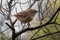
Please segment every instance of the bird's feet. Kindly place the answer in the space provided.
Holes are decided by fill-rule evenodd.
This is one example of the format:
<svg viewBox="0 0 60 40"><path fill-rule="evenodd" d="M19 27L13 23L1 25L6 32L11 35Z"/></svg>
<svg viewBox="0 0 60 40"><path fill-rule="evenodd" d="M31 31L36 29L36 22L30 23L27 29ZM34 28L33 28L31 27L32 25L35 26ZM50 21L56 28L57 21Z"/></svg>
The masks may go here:
<svg viewBox="0 0 60 40"><path fill-rule="evenodd" d="M30 28L30 23L28 21L28 28Z"/></svg>

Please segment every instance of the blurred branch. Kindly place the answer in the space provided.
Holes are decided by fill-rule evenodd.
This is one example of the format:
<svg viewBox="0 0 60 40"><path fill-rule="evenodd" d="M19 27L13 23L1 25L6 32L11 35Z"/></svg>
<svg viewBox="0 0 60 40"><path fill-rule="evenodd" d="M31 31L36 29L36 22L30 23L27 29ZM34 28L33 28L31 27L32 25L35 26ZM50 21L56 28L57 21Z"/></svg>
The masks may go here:
<svg viewBox="0 0 60 40"><path fill-rule="evenodd" d="M17 3L21 4L26 4L27 3L31 1L29 1L22 3L20 2L22 1L19 2L15 2L12 6L12 7L16 5Z"/></svg>
<svg viewBox="0 0 60 40"><path fill-rule="evenodd" d="M29 0L28 5L29 6L30 6L32 2L30 1L32 0Z"/></svg>
<svg viewBox="0 0 60 40"><path fill-rule="evenodd" d="M10 28L12 29L10 30L16 30L7 23L5 24Z"/></svg>
<svg viewBox="0 0 60 40"><path fill-rule="evenodd" d="M8 12L10 12L8 10L3 7L0 7L3 9Z"/></svg>
<svg viewBox="0 0 60 40"><path fill-rule="evenodd" d="M2 15L6 18L7 16L3 11L2 9L0 10Z"/></svg>
<svg viewBox="0 0 60 40"><path fill-rule="evenodd" d="M34 40L45 37L51 35L58 33L60 33L60 31L52 33L50 33L46 35L35 38L31 39Z"/></svg>
<svg viewBox="0 0 60 40"><path fill-rule="evenodd" d="M21 5L23 4L19 4L21 10L22 10L22 6ZM20 3L21 3L21 2L20 1Z"/></svg>
<svg viewBox="0 0 60 40"><path fill-rule="evenodd" d="M29 9L35 4L37 0L33 0L35 1L30 5L28 9Z"/></svg>
<svg viewBox="0 0 60 40"><path fill-rule="evenodd" d="M30 2L30 0L29 1L22 3L20 2L22 1L19 2L15 2L12 6L12 7L16 5L18 3L20 4L25 4ZM33 4L37 1L39 0L34 0ZM32 6L32 5L31 4L31 6Z"/></svg>
<svg viewBox="0 0 60 40"><path fill-rule="evenodd" d="M51 4L50 5L47 9L48 10L44 10L43 13L48 12L49 12L50 7L54 5L55 2L56 4L56 1L55 1Z"/></svg>
<svg viewBox="0 0 60 40"><path fill-rule="evenodd" d="M59 15L59 11L57 15L54 19L54 21L55 23ZM54 25L57 31L59 31L58 26L57 28L57 24Z"/></svg>
<svg viewBox="0 0 60 40"><path fill-rule="evenodd" d="M28 28L17 33L16 32L16 36L14 37L18 37L17 36L22 34L23 33L27 31L32 31L43 27L49 25L53 23L50 23L53 19L57 13L58 12L60 11L60 6L55 13L50 19L49 21L44 24L43 25L32 28Z"/></svg>
<svg viewBox="0 0 60 40"><path fill-rule="evenodd" d="M16 23L17 19L11 24L14 25Z"/></svg>
<svg viewBox="0 0 60 40"><path fill-rule="evenodd" d="M6 29L1 32L4 32L8 30L9 28Z"/></svg>
<svg viewBox="0 0 60 40"><path fill-rule="evenodd" d="M2 7L2 0L1 0L1 3L0 3L0 12L6 18L7 15L5 13L3 10L7 11L5 8ZM2 9L4 9L2 10Z"/></svg>
<svg viewBox="0 0 60 40"><path fill-rule="evenodd" d="M59 11L54 21L55 23L59 15Z"/></svg>
<svg viewBox="0 0 60 40"><path fill-rule="evenodd" d="M0 7L0 11L2 9L8 12L10 12L8 10L3 7L2 6L2 0L1 2Z"/></svg>
<svg viewBox="0 0 60 40"><path fill-rule="evenodd" d="M51 33L51 32L47 27L43 27L48 31L47 34ZM54 36L52 35L51 34L52 39L55 40ZM53 23L54 25L54 22ZM47 37L48 37L48 36L47 35Z"/></svg>
<svg viewBox="0 0 60 40"><path fill-rule="evenodd" d="M39 28L35 33L30 39L31 40L36 34L37 36L37 34L40 30Z"/></svg>
<svg viewBox="0 0 60 40"><path fill-rule="evenodd" d="M60 24L59 24L55 22L52 22L48 24L55 24L60 26Z"/></svg>
<svg viewBox="0 0 60 40"><path fill-rule="evenodd" d="M16 23L17 19L11 24L14 25ZM15 8L16 10L16 14L17 12L17 8Z"/></svg>
<svg viewBox="0 0 60 40"><path fill-rule="evenodd" d="M12 5L12 7L16 5L17 3L21 4L25 4L31 1L26 1L28 2L20 3L22 2L17 2ZM34 2L30 5L28 9L32 7L36 2L38 0L34 0Z"/></svg>
<svg viewBox="0 0 60 40"><path fill-rule="evenodd" d="M13 0L9 0L11 1L7 4L12 4Z"/></svg>

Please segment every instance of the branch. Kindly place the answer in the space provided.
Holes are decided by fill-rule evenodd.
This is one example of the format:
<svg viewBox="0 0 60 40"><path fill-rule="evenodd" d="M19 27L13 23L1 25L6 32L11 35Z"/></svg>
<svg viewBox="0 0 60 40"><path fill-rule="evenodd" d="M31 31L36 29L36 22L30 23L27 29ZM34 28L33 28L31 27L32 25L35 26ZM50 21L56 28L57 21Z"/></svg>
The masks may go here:
<svg viewBox="0 0 60 40"><path fill-rule="evenodd" d="M50 23L46 24L39 26L32 28L27 28L15 34L17 35L14 37L16 37L27 31L32 31L43 27L51 24L55 24L53 23Z"/></svg>
<svg viewBox="0 0 60 40"><path fill-rule="evenodd" d="M58 33L60 33L60 31L52 33L50 33L46 35L35 38L31 39L34 40L45 37L51 35Z"/></svg>
<svg viewBox="0 0 60 40"><path fill-rule="evenodd" d="M3 9L8 12L10 12L8 10L3 7L0 7Z"/></svg>
<svg viewBox="0 0 60 40"><path fill-rule="evenodd" d="M0 10L2 12L0 12L6 19L7 15L2 11L4 10Z"/></svg>
<svg viewBox="0 0 60 40"><path fill-rule="evenodd" d="M59 13L58 13L54 21L54 23L57 19L59 15Z"/></svg>
<svg viewBox="0 0 60 40"><path fill-rule="evenodd" d="M31 1L29 1L22 3L20 2L22 1L19 2L15 2L12 6L12 7L16 5L17 3L21 4L26 4L27 3Z"/></svg>
<svg viewBox="0 0 60 40"><path fill-rule="evenodd" d="M11 1L7 4L12 4L13 0L9 0Z"/></svg>
<svg viewBox="0 0 60 40"><path fill-rule="evenodd" d="M60 26L60 24L59 24L55 22L52 22L48 24L55 24Z"/></svg>
<svg viewBox="0 0 60 40"><path fill-rule="evenodd" d="M17 19L11 24L14 25L16 23Z"/></svg>
<svg viewBox="0 0 60 40"><path fill-rule="evenodd" d="M17 35L14 37L18 37L17 36L22 34L23 33L27 31L32 31L38 29L39 29L52 23L49 22L51 22L57 13L58 12L60 11L60 6L55 13L50 20L46 23L40 26L39 26L32 28L28 28L21 31L15 34Z"/></svg>
<svg viewBox="0 0 60 40"><path fill-rule="evenodd" d="M34 0L34 1L30 6L28 9L29 9L35 4L37 0Z"/></svg>
<svg viewBox="0 0 60 40"><path fill-rule="evenodd" d="M6 29L1 32L4 32L8 30L9 28Z"/></svg>
<svg viewBox="0 0 60 40"><path fill-rule="evenodd" d="M10 28L12 29L10 30L16 30L7 23L5 24Z"/></svg>
<svg viewBox="0 0 60 40"><path fill-rule="evenodd" d="M31 40L35 35L39 36L37 34L40 30L39 28L34 35L29 39Z"/></svg>

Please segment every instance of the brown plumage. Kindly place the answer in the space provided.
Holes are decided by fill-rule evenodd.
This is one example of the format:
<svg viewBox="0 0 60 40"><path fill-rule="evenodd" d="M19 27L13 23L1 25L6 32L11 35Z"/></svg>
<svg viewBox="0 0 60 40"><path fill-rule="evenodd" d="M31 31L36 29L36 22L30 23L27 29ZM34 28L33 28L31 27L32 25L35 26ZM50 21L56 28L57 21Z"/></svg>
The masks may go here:
<svg viewBox="0 0 60 40"><path fill-rule="evenodd" d="M18 20L22 22L20 23L28 23L32 21L34 17L37 12L37 10L33 9L26 9L28 10L24 10L14 15L17 19Z"/></svg>

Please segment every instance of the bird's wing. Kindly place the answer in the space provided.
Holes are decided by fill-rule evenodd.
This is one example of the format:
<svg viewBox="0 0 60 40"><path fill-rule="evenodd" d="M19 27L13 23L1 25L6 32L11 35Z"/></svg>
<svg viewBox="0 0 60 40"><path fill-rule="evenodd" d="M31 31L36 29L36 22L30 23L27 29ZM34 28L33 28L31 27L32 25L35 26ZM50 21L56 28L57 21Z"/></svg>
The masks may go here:
<svg viewBox="0 0 60 40"><path fill-rule="evenodd" d="M27 11L23 11L17 14L19 17L26 18L28 14L28 12Z"/></svg>
<svg viewBox="0 0 60 40"><path fill-rule="evenodd" d="M23 18L27 17L27 15L18 15L18 17L22 17Z"/></svg>

